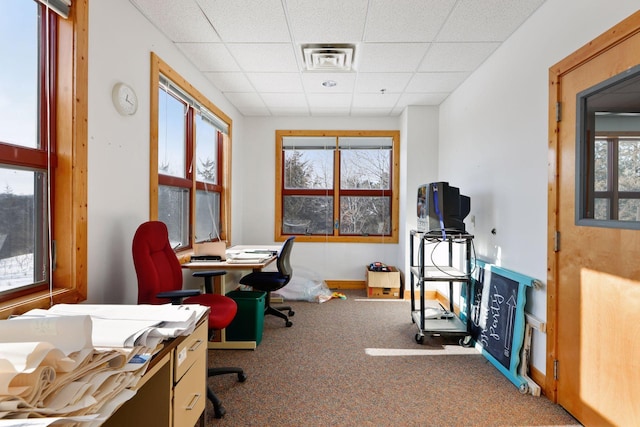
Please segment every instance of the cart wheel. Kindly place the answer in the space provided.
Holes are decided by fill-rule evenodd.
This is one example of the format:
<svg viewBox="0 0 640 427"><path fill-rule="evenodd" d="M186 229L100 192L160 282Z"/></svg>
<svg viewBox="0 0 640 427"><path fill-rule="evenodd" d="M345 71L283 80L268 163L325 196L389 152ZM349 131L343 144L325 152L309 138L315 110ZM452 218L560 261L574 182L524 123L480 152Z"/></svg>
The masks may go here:
<svg viewBox="0 0 640 427"><path fill-rule="evenodd" d="M418 333L415 335L415 339L418 344L423 344L424 340L424 336Z"/></svg>
<svg viewBox="0 0 640 427"><path fill-rule="evenodd" d="M465 336L465 337L459 340L459 345L463 347L468 348L472 347L471 336Z"/></svg>
<svg viewBox="0 0 640 427"><path fill-rule="evenodd" d="M520 385L519 390L521 394L527 394L529 390L528 384L525 383L525 384Z"/></svg>

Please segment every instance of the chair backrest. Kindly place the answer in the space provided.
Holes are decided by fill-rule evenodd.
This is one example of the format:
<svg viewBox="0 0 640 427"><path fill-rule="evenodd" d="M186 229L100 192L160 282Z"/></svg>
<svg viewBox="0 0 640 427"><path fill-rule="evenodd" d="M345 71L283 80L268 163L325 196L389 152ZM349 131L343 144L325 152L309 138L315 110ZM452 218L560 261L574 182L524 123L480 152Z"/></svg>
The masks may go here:
<svg viewBox="0 0 640 427"><path fill-rule="evenodd" d="M177 290L182 289L182 269L168 238L168 231L166 225L159 221L151 221L141 224L137 229L133 239L132 250L134 264L138 281L138 304L162 304L167 303L167 299L159 299L155 296L161 292Z"/></svg>
<svg viewBox="0 0 640 427"><path fill-rule="evenodd" d="M290 256L294 241L296 236L292 236L287 239L284 243L278 255L277 264L278 271L284 276L288 276L289 280L293 273L290 262Z"/></svg>

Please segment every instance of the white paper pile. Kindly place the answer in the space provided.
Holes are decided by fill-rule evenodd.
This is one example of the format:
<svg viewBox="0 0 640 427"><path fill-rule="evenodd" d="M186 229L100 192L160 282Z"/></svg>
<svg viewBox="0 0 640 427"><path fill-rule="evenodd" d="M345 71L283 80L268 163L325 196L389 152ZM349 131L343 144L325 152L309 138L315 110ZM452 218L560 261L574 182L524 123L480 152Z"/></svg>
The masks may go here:
<svg viewBox="0 0 640 427"><path fill-rule="evenodd" d="M100 425L121 405L135 395L133 388L147 369L148 362L163 340L192 333L196 323L206 311L206 307L195 305L184 306L106 305L61 304L46 310L35 310L9 320L0 320L0 427L7 425L22 425L28 417L31 421L27 425L54 425L62 422L59 418L85 425Z"/></svg>

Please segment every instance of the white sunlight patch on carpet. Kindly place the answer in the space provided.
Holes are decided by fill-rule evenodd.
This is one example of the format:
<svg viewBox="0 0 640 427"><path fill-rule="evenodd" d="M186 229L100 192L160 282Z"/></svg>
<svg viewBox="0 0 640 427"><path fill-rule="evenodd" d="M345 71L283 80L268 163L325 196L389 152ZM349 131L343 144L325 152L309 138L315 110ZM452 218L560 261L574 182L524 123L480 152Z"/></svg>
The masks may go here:
<svg viewBox="0 0 640 427"><path fill-rule="evenodd" d="M372 356L439 356L462 355L466 355L479 354L475 348L469 348L453 345L446 345L439 349L405 349L365 348L365 354Z"/></svg>

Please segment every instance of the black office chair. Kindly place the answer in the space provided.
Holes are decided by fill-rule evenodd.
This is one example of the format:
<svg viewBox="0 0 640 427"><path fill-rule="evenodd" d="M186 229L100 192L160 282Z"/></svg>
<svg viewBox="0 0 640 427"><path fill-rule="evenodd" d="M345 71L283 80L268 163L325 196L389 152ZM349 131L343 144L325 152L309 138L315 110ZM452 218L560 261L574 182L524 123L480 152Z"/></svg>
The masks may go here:
<svg viewBox="0 0 640 427"><path fill-rule="evenodd" d="M266 292L265 311L265 315L270 314L284 319L286 323L286 327L291 327L293 323L289 320L289 316L293 316L295 313L290 306L272 307L270 303L270 293L282 288L288 284L293 274L289 259L295 237L289 237L284 243L278 255L277 262L277 271L262 271L250 273L240 279L240 284L246 285L258 290ZM283 311L288 311L288 315L283 313Z"/></svg>

